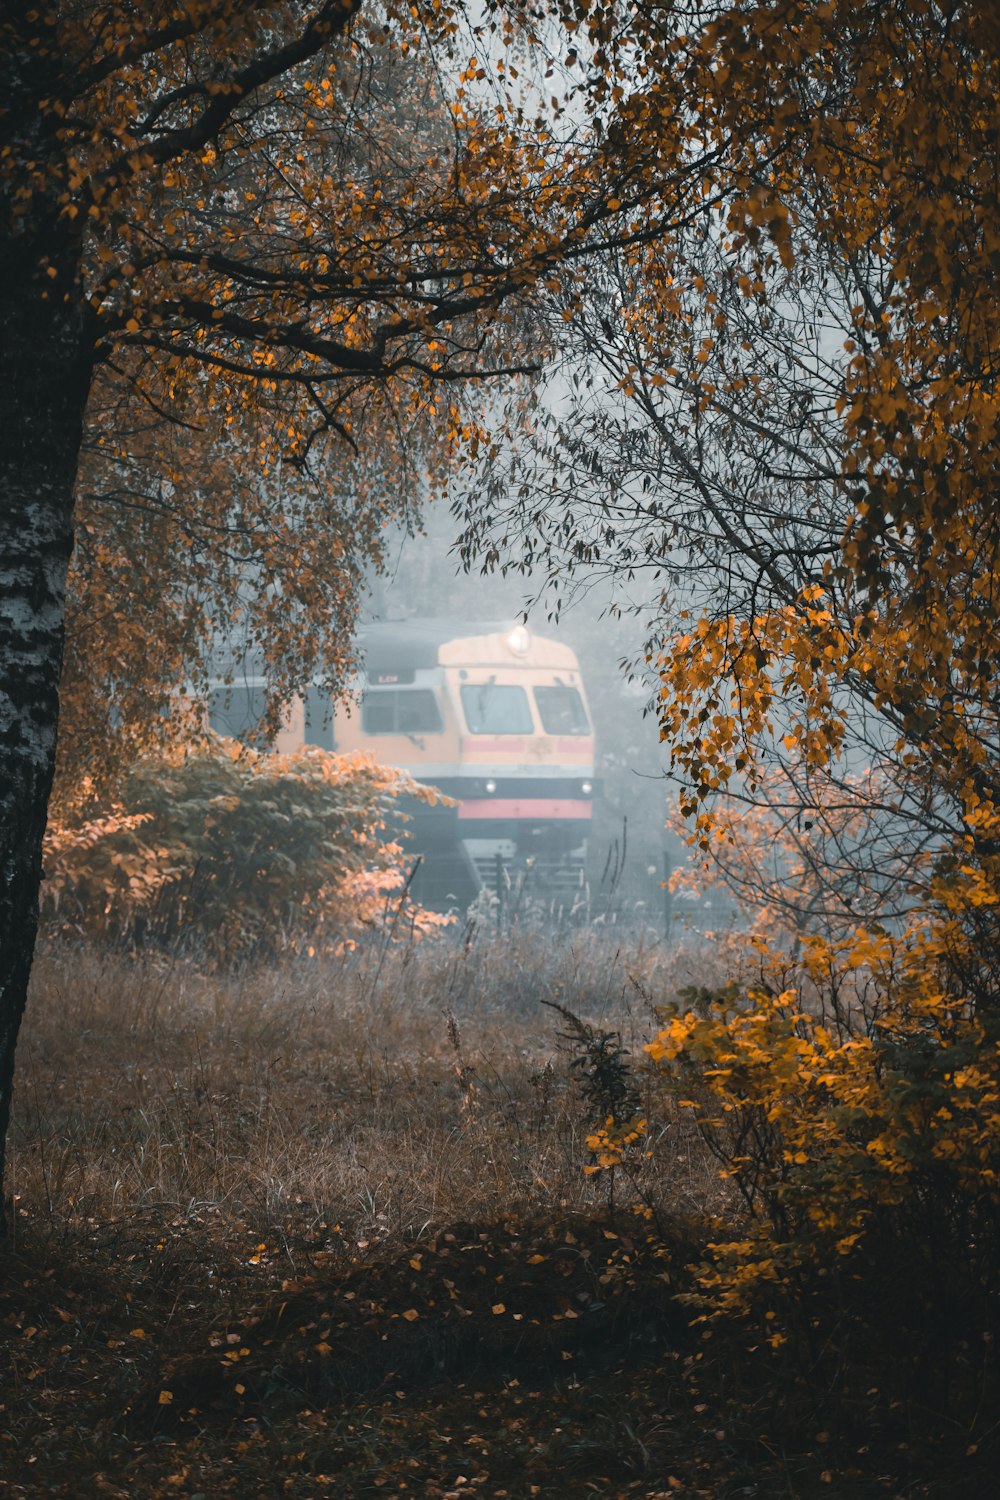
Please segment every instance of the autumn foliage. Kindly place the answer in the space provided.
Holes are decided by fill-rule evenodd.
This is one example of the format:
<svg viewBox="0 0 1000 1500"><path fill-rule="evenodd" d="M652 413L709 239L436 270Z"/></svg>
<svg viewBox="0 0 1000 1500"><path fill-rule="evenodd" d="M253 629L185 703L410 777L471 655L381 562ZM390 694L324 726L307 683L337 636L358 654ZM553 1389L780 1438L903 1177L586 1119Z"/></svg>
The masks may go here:
<svg viewBox="0 0 1000 1500"><path fill-rule="evenodd" d="M289 755L266 754L214 737L205 743L138 763L124 780L117 803L111 807L91 801L84 786L71 807L58 809L47 838L43 918L49 931L124 948L183 949L214 965L307 952L310 956L337 953L374 933L412 939L447 923L411 902L406 894L405 803L432 802L435 795L404 773L379 767L369 757L335 755L311 746Z"/></svg>

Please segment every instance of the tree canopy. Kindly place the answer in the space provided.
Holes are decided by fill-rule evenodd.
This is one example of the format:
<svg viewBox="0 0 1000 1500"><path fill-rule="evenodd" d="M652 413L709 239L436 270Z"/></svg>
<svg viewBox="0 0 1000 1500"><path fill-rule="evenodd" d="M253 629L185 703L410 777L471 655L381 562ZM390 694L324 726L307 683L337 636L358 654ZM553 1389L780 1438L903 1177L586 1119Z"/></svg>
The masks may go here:
<svg viewBox="0 0 1000 1500"><path fill-rule="evenodd" d="M29 269L39 280L39 300L73 307L81 369L92 372L77 493L63 757L113 743L112 727L153 725L165 691L198 665L211 630L233 628L267 649L276 688L318 667L334 687L344 682L359 572L377 558L384 519L414 513L427 463L444 463L469 421L461 386L539 361L514 335L518 303L571 242L580 247L608 211L596 189L593 148L564 139L536 146L533 127L464 98L480 65L458 46L477 42L460 9L392 7L209 4L166 7L142 29L128 7L42 6L3 26L17 85L5 117L5 180L11 189L10 284ZM523 22L515 5L503 19L511 38Z"/></svg>

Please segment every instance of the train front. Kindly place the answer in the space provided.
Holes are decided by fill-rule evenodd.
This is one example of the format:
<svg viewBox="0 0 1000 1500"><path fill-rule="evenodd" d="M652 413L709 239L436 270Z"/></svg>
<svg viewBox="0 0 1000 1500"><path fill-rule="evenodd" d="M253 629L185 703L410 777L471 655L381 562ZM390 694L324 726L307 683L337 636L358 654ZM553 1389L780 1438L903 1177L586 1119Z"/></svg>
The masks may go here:
<svg viewBox="0 0 1000 1500"><path fill-rule="evenodd" d="M570 647L534 635L520 624L511 630L467 637L442 644L440 658L449 699L456 705L461 725L459 774L452 794L458 798L457 833L481 884L502 898L527 897L571 907L582 900L594 785L594 740L578 663Z"/></svg>
<svg viewBox="0 0 1000 1500"><path fill-rule="evenodd" d="M521 624L512 628L459 626L445 622L413 621L369 628L364 635L367 684L362 701L361 736L353 742L448 794L458 804L449 810L414 808L412 848L424 856L413 894L427 905L444 910L466 908L485 888L503 904L545 906L566 916L582 909L585 901L585 866L594 795L594 738L578 661L570 647L536 635Z"/></svg>

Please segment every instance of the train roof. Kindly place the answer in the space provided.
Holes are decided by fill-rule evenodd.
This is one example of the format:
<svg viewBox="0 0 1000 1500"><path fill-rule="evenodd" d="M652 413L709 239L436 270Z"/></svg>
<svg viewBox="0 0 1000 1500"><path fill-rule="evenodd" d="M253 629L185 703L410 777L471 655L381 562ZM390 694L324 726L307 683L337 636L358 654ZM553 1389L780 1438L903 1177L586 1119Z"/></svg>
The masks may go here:
<svg viewBox="0 0 1000 1500"><path fill-rule="evenodd" d="M434 667L446 663L459 663L467 655L459 643L476 642L474 657L478 663L494 662L509 665L523 658L524 652L513 649L509 643L512 630L525 627L512 626L511 621L476 621L427 617L367 624L359 630L359 645L364 667L369 676ZM570 647L528 631L534 648L532 665L553 665L577 668L576 658ZM543 647L544 663L538 660L538 647Z"/></svg>

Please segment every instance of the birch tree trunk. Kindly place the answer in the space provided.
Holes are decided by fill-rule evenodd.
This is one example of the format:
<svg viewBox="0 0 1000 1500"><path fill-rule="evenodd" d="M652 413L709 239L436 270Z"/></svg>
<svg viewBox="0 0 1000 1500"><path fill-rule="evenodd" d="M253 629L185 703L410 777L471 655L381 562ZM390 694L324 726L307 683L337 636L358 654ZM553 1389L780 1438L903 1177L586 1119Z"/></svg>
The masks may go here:
<svg viewBox="0 0 1000 1500"><path fill-rule="evenodd" d="M27 223L8 201L0 229L0 555L0 1200L2 1204L6 1138L10 1117L15 1050L24 1009L37 929L42 843L55 760L67 569L72 545L73 491L92 362L87 313L79 290L77 237L54 210Z"/></svg>

